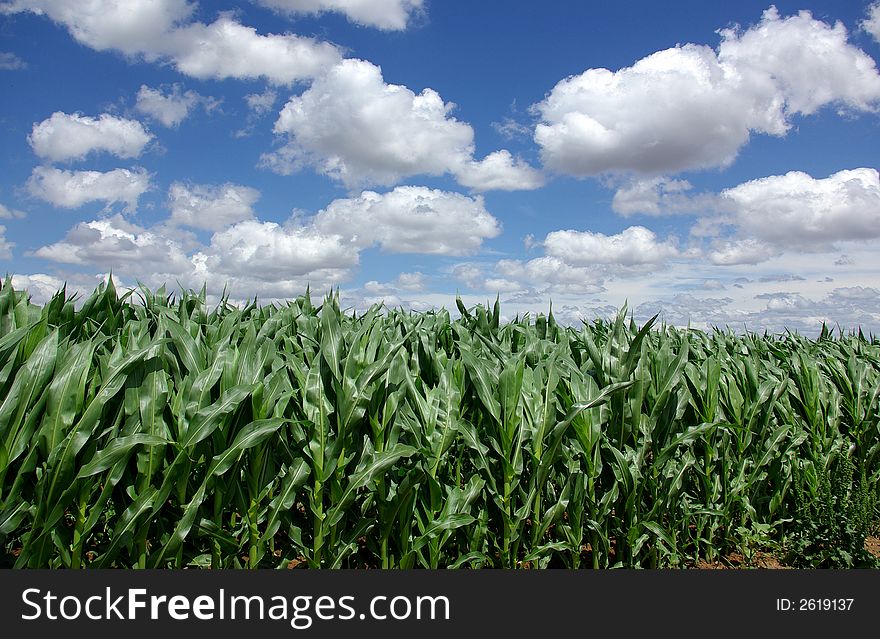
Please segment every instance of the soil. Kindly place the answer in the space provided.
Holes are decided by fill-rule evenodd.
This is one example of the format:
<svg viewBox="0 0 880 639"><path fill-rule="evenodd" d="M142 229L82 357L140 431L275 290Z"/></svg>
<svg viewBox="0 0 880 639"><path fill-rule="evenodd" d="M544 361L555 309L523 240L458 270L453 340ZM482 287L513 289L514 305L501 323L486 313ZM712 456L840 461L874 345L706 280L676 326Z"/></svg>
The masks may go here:
<svg viewBox="0 0 880 639"><path fill-rule="evenodd" d="M691 567L699 569L739 569L746 568L769 569L791 569L791 567L784 564L771 554L757 550L749 560L739 553L734 552L711 563L705 560L700 561ZM872 536L866 538L865 545L866 550L875 557L880 558L880 537Z"/></svg>
<svg viewBox="0 0 880 639"><path fill-rule="evenodd" d="M873 536L866 539L866 550L874 556L880 559L880 537Z"/></svg>
<svg viewBox="0 0 880 639"><path fill-rule="evenodd" d="M791 569L791 567L783 564L775 557L771 554L759 550L752 554L750 559L737 552L734 552L712 563L702 559L692 567L699 569L741 569L746 568L769 569Z"/></svg>

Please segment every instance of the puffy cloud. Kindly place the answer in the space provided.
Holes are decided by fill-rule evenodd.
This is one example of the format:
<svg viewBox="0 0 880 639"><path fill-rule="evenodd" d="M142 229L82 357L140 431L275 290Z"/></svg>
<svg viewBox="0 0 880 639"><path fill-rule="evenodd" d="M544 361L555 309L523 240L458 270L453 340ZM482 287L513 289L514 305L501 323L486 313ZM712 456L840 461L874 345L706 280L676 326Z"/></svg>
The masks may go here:
<svg viewBox="0 0 880 639"><path fill-rule="evenodd" d="M809 115L826 104L837 103L855 110L874 110L880 97L880 75L872 58L847 42L846 28L839 22L832 26L812 18L808 11L783 19L773 7L764 13L761 22L743 33L730 29L720 31L722 41L717 52L706 46L689 44L654 53L621 70L591 69L560 81L533 110L543 119L534 132L545 166L555 171L578 176L629 171L651 174L729 165L753 132L782 136L788 131L793 114Z"/></svg>
<svg viewBox="0 0 880 639"><path fill-rule="evenodd" d="M869 34L878 42L880 42L880 2L876 2L869 6L866 19L861 22L860 25L863 30Z"/></svg>
<svg viewBox="0 0 880 639"><path fill-rule="evenodd" d="M173 84L167 92L163 92L162 88L155 89L142 84L137 95L136 109L158 121L167 127L177 127L199 103L205 100L207 105L214 104L210 99L203 98L199 94L191 90L184 92L179 84Z"/></svg>
<svg viewBox="0 0 880 639"><path fill-rule="evenodd" d="M725 266L747 264L756 264L767 260L780 254L779 250L763 242L753 239L741 239L721 243L708 255L712 264Z"/></svg>
<svg viewBox="0 0 880 639"><path fill-rule="evenodd" d="M21 218L25 217L25 213L15 209L11 209L0 202L0 219L4 219Z"/></svg>
<svg viewBox="0 0 880 639"><path fill-rule="evenodd" d="M379 67L363 60L349 59L332 68L301 95L293 97L282 110L275 125L275 133L290 135L284 158L294 170L308 164L352 187L364 182L390 185L404 176L424 173L438 175L470 159L474 133L470 126L448 116L454 105L444 103L435 90L426 89L417 95L405 86L385 84Z"/></svg>
<svg viewBox="0 0 880 639"><path fill-rule="evenodd" d="M323 234L310 227L282 226L276 223L247 220L239 223L213 235L209 246L193 257L193 263L201 270L215 277L229 281L234 278L242 278L280 285L284 282L293 281L306 282L306 277L322 282L337 282L349 276L349 270L358 264L358 252L342 241L339 236Z"/></svg>
<svg viewBox="0 0 880 639"><path fill-rule="evenodd" d="M65 281L58 277L47 274L38 273L29 275L15 274L12 275L12 285L15 290L27 290L32 302L36 304L44 304L60 290L65 286Z"/></svg>
<svg viewBox="0 0 880 639"><path fill-rule="evenodd" d="M107 172L91 171L71 171L42 166L34 169L27 183L27 188L32 195L57 207L68 208L78 208L89 202L102 201L109 205L122 202L128 210L134 210L141 195L150 188L150 175L144 168L136 168L131 170L119 168Z"/></svg>
<svg viewBox="0 0 880 639"><path fill-rule="evenodd" d="M762 178L722 191L721 198L729 203L741 234L778 246L809 250L824 248L838 241L867 239L880 237L880 175L873 167L839 171L826 178L816 179L805 173L793 171L784 175Z"/></svg>
<svg viewBox="0 0 880 639"><path fill-rule="evenodd" d="M424 0L256 0L260 5L279 11L292 14L317 14L325 12L337 12L343 14L351 21L359 25L375 27L384 30L405 30L410 17L421 10L424 4Z"/></svg>
<svg viewBox="0 0 880 639"><path fill-rule="evenodd" d="M228 14L223 14L212 24L189 21L196 4L183 0L85 0L77 3L64 0L13 0L0 6L3 13L30 12L44 14L57 23L65 26L76 40L96 50L116 50L133 57L142 57L149 61L170 61L180 72L194 77L219 79L230 78L249 79L264 78L273 83L286 85L313 77L323 69L336 63L341 57L336 46L291 34L259 34L253 28L240 24Z"/></svg>
<svg viewBox="0 0 880 639"><path fill-rule="evenodd" d="M355 246L365 247L377 244L384 250L389 252L458 255L473 253L479 249L484 239L495 237L500 233L500 224L485 208L482 197L471 198L460 194L405 185L385 194L367 191L355 198L337 199L315 216L313 224L318 232L345 237Z"/></svg>
<svg viewBox="0 0 880 639"><path fill-rule="evenodd" d="M13 53L9 52L0 52L0 70L20 70L27 67L26 63Z"/></svg>
<svg viewBox="0 0 880 639"><path fill-rule="evenodd" d="M6 236L5 238L6 227L0 224L0 260L8 260L12 258L12 249L15 245L14 243L7 241Z"/></svg>
<svg viewBox="0 0 880 639"><path fill-rule="evenodd" d="M541 187L544 183L544 179L541 173L521 160L513 157L508 150L502 150L491 153L481 161L468 160L457 172L457 179L460 184L476 191L501 190L532 190Z"/></svg>
<svg viewBox="0 0 880 639"><path fill-rule="evenodd" d="M549 233L543 243L548 256L559 258L569 265L579 266L595 264L615 264L630 266L661 263L670 258L678 257L680 253L675 243L670 239L659 243L655 233L645 227L632 226L615 235L608 235L586 231L562 230Z"/></svg>
<svg viewBox="0 0 880 639"><path fill-rule="evenodd" d="M251 219L253 215L253 206L260 196L260 191L249 187L228 183L220 185L191 185L175 182L169 188L168 203L171 215L168 221L173 227L178 225L211 230L221 230L232 224Z"/></svg>
<svg viewBox="0 0 880 639"><path fill-rule="evenodd" d="M396 286L402 289L410 291L420 291L424 290L426 284L424 274L420 272L404 272L399 274L396 282Z"/></svg>
<svg viewBox="0 0 880 639"><path fill-rule="evenodd" d="M337 48L329 43L322 43L310 38L289 34L281 35L277 34L259 35L254 28L240 24L226 14L211 24L193 23L167 34L167 39L170 44L168 54L179 71L196 78L205 79L251 79L264 78L274 84L285 85L312 78L338 61L341 57Z"/></svg>
<svg viewBox="0 0 880 639"><path fill-rule="evenodd" d="M612 201L612 210L625 217L638 214L657 216L684 213L694 213L707 210L716 210L718 206L717 199L707 195L695 196L687 194L693 187L688 181L671 179L663 177L655 177L633 180L616 191Z"/></svg>
<svg viewBox="0 0 880 639"><path fill-rule="evenodd" d="M34 124L28 142L39 157L54 161L82 159L92 152L107 152L122 158L131 158L139 156L153 137L139 122L110 115L105 113L96 118L79 114L69 114L62 112L55 112L47 119Z"/></svg>
<svg viewBox="0 0 880 639"><path fill-rule="evenodd" d="M46 15L55 22L66 27L77 41L99 51L116 49L130 56L150 52L156 57L156 47L160 46L167 33L179 23L188 20L196 4L183 0L84 0L73 2L65 0L13 0L0 6L3 13L31 12Z"/></svg>
<svg viewBox="0 0 880 639"><path fill-rule="evenodd" d="M275 125L275 133L289 138L282 148L263 156L262 165L285 175L309 166L351 188L367 184L392 185L408 175L453 173L462 184L481 190L494 189L535 188L541 184L540 174L504 151L494 153L479 162L474 160L473 128L449 115L455 105L443 101L437 92L427 87L418 95L405 86L386 84L379 67L362 60L348 58L317 79L308 90L290 100L281 111Z"/></svg>
<svg viewBox="0 0 880 639"><path fill-rule="evenodd" d="M120 216L116 215L105 219L79 223L68 232L63 240L40 248L34 252L34 256L65 264L95 266L121 274L128 273L143 279L145 273L180 273L188 271L189 262L181 243L154 230L146 229L130 223Z"/></svg>
<svg viewBox="0 0 880 639"><path fill-rule="evenodd" d="M168 283L198 288L207 283L211 294L220 294L226 286L242 297L256 295L280 298L301 294L309 283L318 291L350 277L352 268L358 264L358 254L336 236L321 235L312 228L279 225L275 223L246 220L213 234L208 245L200 245L191 237L166 224L144 229L117 216L80 223L71 229L61 241L38 248L33 255L56 263L103 269L156 286Z"/></svg>
<svg viewBox="0 0 880 639"><path fill-rule="evenodd" d="M480 288L509 291L531 287L537 287L549 293L582 294L593 294L602 292L605 275L602 269L594 265L588 266L577 266L567 263L561 257L546 255L528 261L512 260L499 260L494 267L494 271L502 277L488 277L480 282Z"/></svg>

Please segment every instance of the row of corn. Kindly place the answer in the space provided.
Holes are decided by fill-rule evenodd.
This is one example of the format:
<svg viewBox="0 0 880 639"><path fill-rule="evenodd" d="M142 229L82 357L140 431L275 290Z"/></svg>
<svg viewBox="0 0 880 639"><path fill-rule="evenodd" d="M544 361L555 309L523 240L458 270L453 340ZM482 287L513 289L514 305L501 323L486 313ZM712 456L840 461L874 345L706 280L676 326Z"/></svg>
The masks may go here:
<svg viewBox="0 0 880 639"><path fill-rule="evenodd" d="M856 470L852 490L876 491L880 480L880 342L872 337L824 330L818 339L677 329L650 321L639 327L622 312L614 320L563 328L551 315L501 322L499 306L460 307L456 320L446 310L412 313L375 307L363 314L343 311L332 293L317 307L306 295L280 306L206 304L205 293L138 290L120 295L109 281L83 301L61 291L40 308L7 280L0 290L0 565L20 567L430 567L661 567L714 558L736 549L751 532L783 537L798 525L794 493L815 494L835 461L846 458Z"/></svg>

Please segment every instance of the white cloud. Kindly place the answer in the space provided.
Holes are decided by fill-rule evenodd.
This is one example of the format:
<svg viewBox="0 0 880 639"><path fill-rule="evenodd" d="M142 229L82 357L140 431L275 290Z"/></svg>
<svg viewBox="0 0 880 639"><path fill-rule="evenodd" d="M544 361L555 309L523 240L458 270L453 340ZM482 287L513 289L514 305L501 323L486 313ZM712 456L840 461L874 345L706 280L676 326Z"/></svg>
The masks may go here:
<svg viewBox="0 0 880 639"><path fill-rule="evenodd" d="M259 4L272 9L291 14L317 14L327 12L337 12L343 14L351 21L360 25L374 27L384 30L405 30L409 20L413 14L417 14L423 8L424 0L256 0Z"/></svg>
<svg viewBox="0 0 880 639"><path fill-rule="evenodd" d="M164 39L165 35L179 23L186 21L191 15L196 4L183 0L84 0L73 2L67 0L13 0L0 6L4 13L30 12L46 15L55 22L65 26L76 40L98 51L116 49L128 55L136 55L151 51L156 55L155 49Z"/></svg>
<svg viewBox="0 0 880 639"><path fill-rule="evenodd" d="M493 188L534 188L541 183L540 175L505 151L493 153L482 161L474 161L473 128L449 115L455 106L443 101L437 92L427 87L418 95L405 86L386 84L379 67L362 60L348 58L317 79L309 89L289 101L281 111L275 125L276 134L289 137L287 143L279 149L262 157L263 165L279 173L288 174L309 166L351 188L371 184L390 186L408 176L454 174L462 184L481 190Z"/></svg>
<svg viewBox="0 0 880 639"><path fill-rule="evenodd" d="M608 235L586 231L562 230L549 233L543 243L548 256L560 258L570 265L580 266L595 264L617 264L625 266L632 266L650 264L659 264L670 258L678 257L680 253L675 243L670 238L660 243L655 233L647 228L639 226L632 226L615 235Z"/></svg>
<svg viewBox="0 0 880 639"><path fill-rule="evenodd" d="M880 2L876 2L868 7L867 16L860 24L861 28L870 35L878 42L880 42Z"/></svg>
<svg viewBox="0 0 880 639"><path fill-rule="evenodd" d="M770 245L755 239L743 239L721 242L709 255L710 262L716 265L725 265L756 264L767 260L780 254L779 250Z"/></svg>
<svg viewBox="0 0 880 639"><path fill-rule="evenodd" d="M64 280L55 276L47 274L37 273L28 275L16 274L12 274L12 285L15 290L27 290L33 304L44 304L66 285ZM73 292L68 289L69 294Z"/></svg>
<svg viewBox="0 0 880 639"><path fill-rule="evenodd" d="M534 287L547 294L561 294L585 295L598 293L604 291L605 272L595 265L585 266L577 266L566 263L561 257L546 255L528 261L512 260L507 259L498 261L494 267L494 272L502 277L487 276L482 281L476 280L471 281L472 288L479 288L491 291L501 290L508 291L528 289ZM535 296L537 291L532 290L531 295Z"/></svg>
<svg viewBox="0 0 880 639"><path fill-rule="evenodd" d="M233 224L254 218L253 206L260 196L260 191L249 187L228 183L220 185L191 185L175 182L169 187L168 202L171 215L168 221L172 226L182 226L219 231Z"/></svg>
<svg viewBox="0 0 880 639"><path fill-rule="evenodd" d="M783 19L773 7L765 12L760 23L742 33L729 29L720 31L722 41L717 52L706 46L688 44L653 54L618 72L596 68L563 80L532 110L542 117L534 136L547 169L580 177L610 172L668 173L688 169L724 166L732 162L752 132L782 136L790 129L793 114L809 115L825 105L835 103L854 110L875 110L880 96L880 78L874 62L867 54L847 42L846 29L840 22L832 26L812 18L808 11Z"/></svg>
<svg viewBox="0 0 880 639"><path fill-rule="evenodd" d="M322 283L337 282L349 276L349 271L358 264L358 253L334 235L325 235L310 227L282 226L276 223L248 219L212 236L210 246L195 255L192 262L198 265L196 274L202 271L214 278L229 281L240 278L283 286L284 282L296 281L302 283L302 289L307 278Z"/></svg>
<svg viewBox="0 0 880 639"><path fill-rule="evenodd" d="M525 139L531 136L531 128L519 122L511 117L506 116L500 122L496 121L491 123L492 128L500 135L504 138L508 140L519 138Z"/></svg>
<svg viewBox="0 0 880 639"><path fill-rule="evenodd" d="M384 194L366 191L356 198L340 199L334 201L315 216L313 224L318 232L344 237L354 246L366 247L376 244L388 252L450 255L463 255L477 252L484 239L495 237L500 233L500 224L485 208L482 197L471 198L460 194L429 189L424 187L404 186Z"/></svg>
<svg viewBox="0 0 880 639"><path fill-rule="evenodd" d="M143 228L128 222L119 214L105 219L79 223L68 232L63 240L40 248L34 252L35 256L59 263L97 267L123 274L128 273L136 277L144 278L146 274L187 272L189 263L185 251L180 243L153 230Z"/></svg>
<svg viewBox="0 0 880 639"><path fill-rule="evenodd" d="M818 250L840 241L869 239L880 237L880 174L873 167L839 171L826 178L816 179L805 173L793 171L781 176L772 176L751 181L721 192L721 198L729 203L741 234L778 246L804 250Z"/></svg>
<svg viewBox="0 0 880 639"><path fill-rule="evenodd" d="M410 291L422 291L425 289L426 283L424 274L420 272L404 272L399 274L396 282L396 286L402 289Z"/></svg>
<svg viewBox="0 0 880 639"><path fill-rule="evenodd" d="M41 166L35 168L27 183L27 188L32 195L57 207L76 209L89 202L102 201L109 205L122 202L128 210L135 210L139 197L150 188L150 175L144 168L125 169L119 168L107 172L91 171L71 171Z"/></svg>
<svg viewBox="0 0 880 639"><path fill-rule="evenodd" d="M315 290L326 289L350 278L359 261L360 252L374 244L387 251L458 255L478 250L483 239L498 235L498 222L486 212L481 199L419 187L401 187L383 195L367 191L355 199L336 200L309 220L296 214L283 224L239 217L252 218L251 206L260 194L255 190L231 184L216 186L175 184L168 195L172 216L150 228L138 227L118 215L75 225L62 240L38 249L31 255L58 263L100 269L155 285L170 282L199 289L206 282L212 294L219 294L227 284L237 295L279 299L302 293L308 284ZM422 272L402 273L392 286L397 290L420 291L426 286ZM200 243L195 234L179 229L180 224L215 230L207 244Z"/></svg>
<svg viewBox="0 0 880 639"><path fill-rule="evenodd" d="M198 288L206 283L211 294L220 294L226 285L243 298L252 294L280 298L301 294L309 283L318 291L348 278L358 262L358 253L340 241L339 237L322 235L313 229L253 220L244 221L213 234L208 245L198 245L191 237L168 225L145 228L132 224L118 216L81 223L72 228L61 241L40 248L31 255L54 262L108 271L156 286L166 283Z"/></svg>
<svg viewBox="0 0 880 639"><path fill-rule="evenodd" d="M612 210L624 217L639 214L655 216L716 210L718 206L717 198L705 195L695 196L687 194L693 187L688 181L671 179L663 177L653 177L633 180L616 190L612 202Z"/></svg>
<svg viewBox="0 0 880 639"><path fill-rule="evenodd" d="M47 119L34 124L28 142L39 157L54 161L82 159L92 152L107 152L122 158L137 158L153 137L139 122L110 115L105 113L96 118L79 114L69 114L61 112L55 112Z"/></svg>
<svg viewBox="0 0 880 639"><path fill-rule="evenodd" d="M277 92L273 88L268 88L261 93L248 94L244 97L249 108L257 115L263 115L271 110L274 106L277 100L278 96Z"/></svg>
<svg viewBox="0 0 880 639"><path fill-rule="evenodd" d="M226 14L211 24L193 23L171 32L168 36L170 55L178 71L196 78L205 79L253 79L264 78L273 84L284 85L313 78L340 60L340 54L336 46L293 34L258 34L254 28L240 24Z"/></svg>
<svg viewBox="0 0 880 639"><path fill-rule="evenodd" d="M133 57L142 57L149 62L169 61L182 73L198 78L222 79L227 78L249 79L264 78L273 83L286 85L313 77L325 68L338 62L341 56L334 45L291 34L258 34L255 29L238 23L230 14L222 14L214 23L189 22L196 4L183 0L87 0L72 3L67 0L13 0L0 6L3 13L30 12L44 14L57 23L65 26L76 40L96 50L116 50Z"/></svg>
<svg viewBox="0 0 880 639"><path fill-rule="evenodd" d="M0 202L0 219L24 218L27 215L25 213L16 209L11 209Z"/></svg>
<svg viewBox="0 0 880 639"><path fill-rule="evenodd" d="M6 227L0 224L0 260L10 260L12 257L12 248L16 245L13 243L8 241L5 236Z"/></svg>
<svg viewBox="0 0 880 639"><path fill-rule="evenodd" d="M19 70L24 69L27 67L26 63L13 53L9 52L0 52L0 70Z"/></svg>
<svg viewBox="0 0 880 639"><path fill-rule="evenodd" d="M158 121L167 127L177 127L203 99L198 93L190 90L184 92L179 84L174 83L167 92L163 92L162 88L152 88L142 84L137 95L136 109Z"/></svg>
<svg viewBox="0 0 880 639"><path fill-rule="evenodd" d="M508 150L502 150L491 153L481 161L468 161L457 172L457 179L460 184L476 191L501 190L531 190L539 188L544 185L544 179L541 173L521 160L512 156Z"/></svg>
<svg viewBox="0 0 880 639"><path fill-rule="evenodd" d="M405 86L385 84L379 67L362 60L348 59L331 69L300 96L293 97L281 111L275 126L276 133L290 136L290 141L279 157L293 171L307 164L351 187L364 183L391 185L404 176L424 173L438 175L468 160L472 154L473 132L470 126L448 116L454 105L444 103L435 90L426 89L417 95ZM274 165L283 169L283 163Z"/></svg>

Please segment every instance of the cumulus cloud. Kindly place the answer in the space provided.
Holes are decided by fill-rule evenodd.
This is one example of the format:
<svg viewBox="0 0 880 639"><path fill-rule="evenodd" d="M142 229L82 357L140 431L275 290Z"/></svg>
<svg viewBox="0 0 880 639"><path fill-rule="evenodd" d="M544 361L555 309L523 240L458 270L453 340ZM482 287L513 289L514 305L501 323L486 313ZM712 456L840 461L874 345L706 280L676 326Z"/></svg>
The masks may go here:
<svg viewBox="0 0 880 639"><path fill-rule="evenodd" d="M213 276L224 278L244 277L267 282L281 282L296 278L303 282L306 275L321 281L339 281L349 275L349 269L358 264L358 253L342 242L339 236L323 234L312 228L249 220L241 222L213 235L209 246L194 256L194 262Z"/></svg>
<svg viewBox="0 0 880 639"><path fill-rule="evenodd" d="M424 290L426 283L424 274L420 272L405 272L400 273L396 281L396 286L402 289L410 291L420 291Z"/></svg>
<svg viewBox="0 0 880 639"><path fill-rule="evenodd" d="M867 16L860 24L861 28L867 33L871 35L877 42L880 42L880 2L876 2L868 7Z"/></svg>
<svg viewBox="0 0 880 639"><path fill-rule="evenodd" d="M55 22L66 27L77 41L99 51L116 49L130 56L153 50L178 23L186 21L191 15L196 5L186 0L129 0L122 2L115 0L87 0L75 2L64 0L14 0L0 4L0 11L7 13L29 12L46 15Z"/></svg>
<svg viewBox="0 0 880 639"><path fill-rule="evenodd" d="M28 141L34 151L39 157L53 161L80 160L94 152L106 152L122 158L131 158L138 157L153 137L140 122L114 116L104 113L96 118L79 114L68 114L60 111L54 113L47 119L33 125Z"/></svg>
<svg viewBox="0 0 880 639"><path fill-rule="evenodd" d="M539 188L544 184L544 179L541 173L523 161L513 157L508 150L502 150L491 153L481 161L469 160L457 172L457 179L460 184L476 191L501 190L531 190Z"/></svg>
<svg viewBox="0 0 880 639"><path fill-rule="evenodd" d="M404 30L412 16L422 10L424 0L257 0L258 4L284 13L295 14L317 14L327 12L336 12L345 15L351 22L364 26L375 27L384 30Z"/></svg>
<svg viewBox="0 0 880 639"><path fill-rule="evenodd" d="M635 179L630 181L615 192L612 202L612 209L621 216L626 217L638 214L655 216L675 214L690 214L705 211L714 211L718 209L717 198L704 194L695 196L689 193L693 187L687 180L679 180L662 177Z"/></svg>
<svg viewBox="0 0 880 639"><path fill-rule="evenodd" d="M449 115L455 106L445 102L437 92L427 87L418 95L405 86L386 84L379 67L362 60L348 58L317 79L308 90L290 100L281 111L274 130L277 135L287 137L286 145L262 157L262 165L285 175L309 166L351 188L371 184L390 186L408 176L454 174L462 184L473 186L476 190L534 188L542 184L538 173L505 151L494 153L481 161L474 161L473 128Z"/></svg>
<svg viewBox="0 0 880 639"><path fill-rule="evenodd" d="M62 240L38 249L32 255L58 263L98 268L159 285L167 280L198 288L206 281L216 295L226 285L242 294L279 298L299 294L309 285L318 290L348 280L359 263L360 251L375 245L386 251L460 256L478 250L483 240L501 232L497 221L485 209L481 198L417 187L401 187L385 194L365 192L357 198L336 200L310 219L295 214L284 224L254 220L252 206L260 192L240 185L187 185L174 183L169 192L170 218L150 228L139 227L119 216L79 223ZM402 273L393 285L396 290L419 291L426 285L422 272ZM192 234L179 230L181 225L215 231L205 245Z"/></svg>
<svg viewBox="0 0 880 639"><path fill-rule="evenodd" d="M350 276L351 268L357 265L359 256L335 236L323 236L312 229L247 219L212 235L209 245L195 245L191 238L167 225L144 228L131 223L118 216L76 224L61 241L41 247L32 255L58 263L107 270L156 286L167 283L199 288L206 282L212 294L220 294L226 285L240 295L290 296L302 293L309 282L315 289L325 288Z"/></svg>
<svg viewBox="0 0 880 639"><path fill-rule="evenodd" d="M741 234L776 246L807 250L821 249L840 241L869 239L880 237L880 174L873 167L839 171L826 178L816 179L803 172L793 171L783 175L757 179L723 191L720 196L729 203Z"/></svg>
<svg viewBox="0 0 880 639"><path fill-rule="evenodd" d="M183 226L218 231L236 223L251 219L254 215L253 206L260 196L260 192L252 188L230 183L219 185L191 185L175 182L169 187L168 204L171 214L168 222L173 226Z"/></svg>
<svg viewBox="0 0 880 639"><path fill-rule="evenodd" d="M541 119L534 132L546 168L579 177L611 172L666 173L690 169L725 166L731 163L753 132L781 136L790 129L792 115L810 115L827 104L837 104L852 110L875 110L880 96L880 75L872 58L847 42L847 32L842 23L830 25L814 19L807 10L783 19L774 7L764 12L760 23L743 32L731 29L720 30L722 41L716 51L706 46L688 44L654 53L617 72L596 68L560 81L533 110Z"/></svg>
<svg viewBox="0 0 880 639"><path fill-rule="evenodd" d="M167 36L169 54L179 72L201 79L251 79L264 78L273 84L284 85L313 78L342 58L337 48L331 44L292 34L258 34L254 28L239 23L228 15L223 15L211 24L193 23L172 32Z"/></svg>
<svg viewBox="0 0 880 639"><path fill-rule="evenodd" d="M527 261L513 260L506 259L498 261L493 268L498 277L488 277L481 281L481 289L510 291L535 287L549 294L559 293L576 294L594 294L604 291L605 271L596 265L571 265L558 256L547 255Z"/></svg>
<svg viewBox="0 0 880 639"><path fill-rule="evenodd" d="M12 248L16 245L13 243L8 241L5 236L6 227L0 224L0 260L10 260L12 257Z"/></svg>
<svg viewBox="0 0 880 639"><path fill-rule="evenodd" d="M341 236L354 246L366 247L376 244L384 251L402 253L416 253L446 255L465 255L477 251L485 239L496 237L500 232L500 224L485 208L482 197L468 197L460 194L414 186L403 186L383 194L367 190L355 198L337 199L316 215L313 222L315 229L322 233Z"/></svg>
<svg viewBox="0 0 880 639"><path fill-rule="evenodd" d="M32 195L57 207L75 209L89 202L102 201L109 205L120 203L124 204L127 210L135 210L139 197L150 188L150 175L144 168L127 169L119 168L107 172L91 171L71 171L41 166L35 168L27 183L28 190Z"/></svg>
<svg viewBox="0 0 880 639"><path fill-rule="evenodd" d="M183 0L88 0L82 2L70 2L66 0L13 0L0 5L0 11L6 13L29 12L46 15L55 22L65 27L77 41L98 51L115 50L132 57L141 57L148 61L171 62L179 72L198 78L222 79L227 78L250 79L264 78L273 83L284 85L311 78L341 58L339 51L334 45L291 34L258 34L255 29L239 23L229 14L222 14L211 24L190 21L196 4Z"/></svg>
<svg viewBox="0 0 880 639"><path fill-rule="evenodd" d="M0 70L20 70L27 67L26 63L13 53L9 52L0 52Z"/></svg>
<svg viewBox="0 0 880 639"><path fill-rule="evenodd" d="M180 243L153 230L143 228L128 222L120 214L105 219L79 223L68 232L63 240L40 248L34 252L35 256L59 263L89 266L95 266L122 274L127 273L142 277L144 273L179 273L187 271L189 262L184 249Z"/></svg>
<svg viewBox="0 0 880 639"><path fill-rule="evenodd" d="M25 217L25 213L16 209L12 209L1 203L0 204L0 219L4 219L21 218Z"/></svg>
<svg viewBox="0 0 880 639"><path fill-rule="evenodd" d="M660 242L654 232L642 226L632 226L615 235L608 235L586 231L562 230L549 233L543 243L548 256L559 258L568 264L578 266L593 264L617 264L625 266L632 266L650 264L659 264L670 258L681 255L674 241L670 239Z"/></svg>
<svg viewBox="0 0 880 639"><path fill-rule="evenodd" d="M15 290L27 290L33 304L45 304L51 297L65 286L65 280L56 276L40 273L33 274L12 274L12 285Z"/></svg>
<svg viewBox="0 0 880 639"><path fill-rule="evenodd" d="M780 254L778 249L761 241L753 239L743 239L720 242L708 256L712 264L725 266L747 264L756 264L767 260Z"/></svg>
<svg viewBox="0 0 880 639"><path fill-rule="evenodd" d="M136 109L158 121L167 127L173 128L178 126L192 111L200 103L204 103L209 111L216 102L210 98L204 98L196 92L191 90L183 91L182 86L176 83L169 87L152 88L142 84L136 97Z"/></svg>
<svg viewBox="0 0 880 639"><path fill-rule="evenodd" d="M351 187L364 182L391 185L403 176L421 173L439 175L469 159L473 141L473 129L449 116L454 105L444 103L437 92L427 88L417 95L405 86L385 84L379 67L362 60L348 59L333 68L301 95L293 97L281 111L275 126L275 133L290 136L290 141L279 158L287 162L293 171L307 164Z"/></svg>

